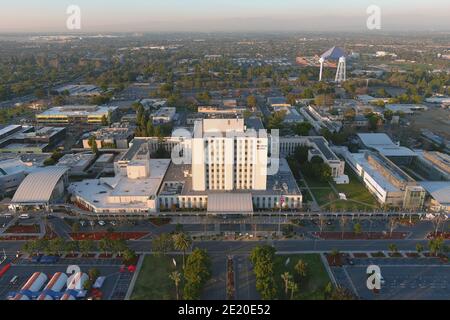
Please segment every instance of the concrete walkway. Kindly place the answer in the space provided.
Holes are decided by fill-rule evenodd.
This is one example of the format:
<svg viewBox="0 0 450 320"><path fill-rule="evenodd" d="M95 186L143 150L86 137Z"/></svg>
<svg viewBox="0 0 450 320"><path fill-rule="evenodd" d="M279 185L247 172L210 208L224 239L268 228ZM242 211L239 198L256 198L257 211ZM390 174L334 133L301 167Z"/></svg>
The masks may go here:
<svg viewBox="0 0 450 320"><path fill-rule="evenodd" d="M139 256L139 259L136 267L136 271L134 272L133 277L130 284L128 289L124 300L130 300L136 282L143 264L143 263L145 256L144 254Z"/></svg>

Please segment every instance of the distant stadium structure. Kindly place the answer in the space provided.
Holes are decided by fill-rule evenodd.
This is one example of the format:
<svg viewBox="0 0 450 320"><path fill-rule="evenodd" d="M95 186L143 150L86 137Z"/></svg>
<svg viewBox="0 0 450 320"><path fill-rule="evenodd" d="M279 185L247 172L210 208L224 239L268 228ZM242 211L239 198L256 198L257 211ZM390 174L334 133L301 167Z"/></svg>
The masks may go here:
<svg viewBox="0 0 450 320"><path fill-rule="evenodd" d="M346 55L343 49L339 47L334 46L326 51L321 55L319 60L320 64L319 81L322 81L324 63L327 61L335 62L337 67L336 77L335 78L335 82L340 83L346 80Z"/></svg>

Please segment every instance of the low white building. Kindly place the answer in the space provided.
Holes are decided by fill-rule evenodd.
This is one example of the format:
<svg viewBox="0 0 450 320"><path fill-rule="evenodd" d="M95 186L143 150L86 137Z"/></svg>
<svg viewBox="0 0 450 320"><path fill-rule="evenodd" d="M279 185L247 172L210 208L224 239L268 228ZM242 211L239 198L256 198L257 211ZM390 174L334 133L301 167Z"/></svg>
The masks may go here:
<svg viewBox="0 0 450 320"><path fill-rule="evenodd" d="M403 171L384 156L369 151L357 153L351 153L347 151L342 153L349 166L360 178L368 190L377 200L381 204L396 207L401 207L405 209L422 209L425 197L425 190Z"/></svg>
<svg viewBox="0 0 450 320"><path fill-rule="evenodd" d="M134 156L133 159L126 164L124 170L118 171L114 177L86 180L79 182L72 183L69 187L69 192L72 194L73 200L79 207L100 214L141 213L149 213L158 211L157 194L170 163L170 159L150 159L150 151L144 144Z"/></svg>
<svg viewBox="0 0 450 320"><path fill-rule="evenodd" d="M151 114L152 119L154 124L160 124L169 123L173 121L176 117L176 108L174 107L164 107L159 109L155 112Z"/></svg>

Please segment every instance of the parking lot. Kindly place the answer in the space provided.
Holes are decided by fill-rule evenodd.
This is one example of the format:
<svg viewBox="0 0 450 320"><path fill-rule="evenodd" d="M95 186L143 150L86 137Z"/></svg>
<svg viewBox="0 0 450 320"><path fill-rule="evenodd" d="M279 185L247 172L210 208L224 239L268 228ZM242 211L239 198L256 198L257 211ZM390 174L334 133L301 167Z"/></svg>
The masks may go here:
<svg viewBox="0 0 450 320"><path fill-rule="evenodd" d="M437 300L450 298L450 265L443 263L438 259L433 259L390 258L380 259L354 259L354 266L346 265L341 268L332 267L332 270L338 283L348 288L357 294L361 299L378 300L398 299L402 300L413 299ZM367 288L367 277L366 270L369 265L376 265L380 267L381 273L384 281L379 292L375 293Z"/></svg>
<svg viewBox="0 0 450 320"><path fill-rule="evenodd" d="M57 262L53 264L40 264L34 263L27 259L22 259L13 263L12 267L0 278L0 299L5 301L10 291L18 291L26 282L34 272L44 272L48 277L47 283L55 272L66 272L69 265L76 265L80 267L81 271L87 273L90 269L95 268L99 270L101 276L107 277L101 289L104 300L123 300L130 284L133 274L127 271L120 272L121 264L121 260L117 259L102 259L80 258L74 259L61 259ZM17 275L19 279L16 284L10 284L10 280Z"/></svg>

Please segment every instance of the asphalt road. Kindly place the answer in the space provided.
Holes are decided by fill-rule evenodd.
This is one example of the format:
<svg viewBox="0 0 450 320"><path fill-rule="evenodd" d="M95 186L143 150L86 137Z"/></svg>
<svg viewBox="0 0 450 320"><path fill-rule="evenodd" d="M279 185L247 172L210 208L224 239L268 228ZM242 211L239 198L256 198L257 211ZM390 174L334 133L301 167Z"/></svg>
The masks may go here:
<svg viewBox="0 0 450 320"><path fill-rule="evenodd" d="M278 252L324 252L331 251L336 249L342 251L388 251L389 244L395 244L399 251L416 251L416 244L421 243L426 249L428 244L428 240L410 240L367 240L363 241L359 240L282 240L278 241L274 240L262 241L198 241L194 242L194 246L208 250L210 253L229 254L249 253L255 246L267 244L274 245ZM7 254L13 254L23 246L24 241L0 241L0 254L5 250ZM151 252L151 240L137 240L128 242L130 247L137 252ZM446 240L446 245L450 245L450 240Z"/></svg>

